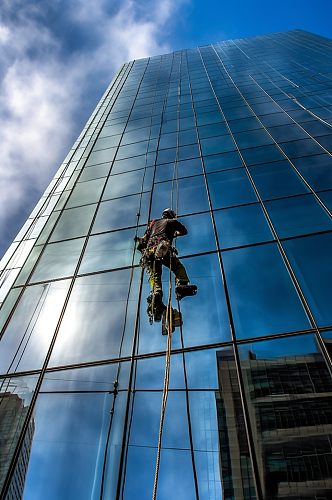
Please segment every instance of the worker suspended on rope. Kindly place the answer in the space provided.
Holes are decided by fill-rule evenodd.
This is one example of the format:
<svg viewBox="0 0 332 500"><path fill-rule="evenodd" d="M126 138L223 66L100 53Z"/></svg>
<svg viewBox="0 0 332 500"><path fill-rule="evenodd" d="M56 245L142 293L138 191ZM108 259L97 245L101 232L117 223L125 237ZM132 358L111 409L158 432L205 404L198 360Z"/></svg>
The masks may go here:
<svg viewBox="0 0 332 500"><path fill-rule="evenodd" d="M155 321L160 321L161 314L167 307L163 304L162 277L162 264L171 270L175 276L175 290L178 301L187 296L195 295L197 292L197 285L189 285L189 279L185 267L177 257L177 250L172 246L173 238L179 236L183 236L188 233L187 228L177 220L176 213L170 208L166 208L162 214L162 218L153 220L150 224L142 238L135 238L139 242L137 249L143 253L139 264L151 275L149 279L152 291L152 310Z"/></svg>

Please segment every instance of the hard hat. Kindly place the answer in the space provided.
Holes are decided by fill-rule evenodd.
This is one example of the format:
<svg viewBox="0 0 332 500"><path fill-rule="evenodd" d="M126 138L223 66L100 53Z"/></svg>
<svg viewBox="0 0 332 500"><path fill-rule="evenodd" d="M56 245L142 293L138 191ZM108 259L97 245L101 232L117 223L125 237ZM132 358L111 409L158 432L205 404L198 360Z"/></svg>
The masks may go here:
<svg viewBox="0 0 332 500"><path fill-rule="evenodd" d="M171 219L175 219L176 217L176 213L170 208L166 208L162 213L162 218Z"/></svg>

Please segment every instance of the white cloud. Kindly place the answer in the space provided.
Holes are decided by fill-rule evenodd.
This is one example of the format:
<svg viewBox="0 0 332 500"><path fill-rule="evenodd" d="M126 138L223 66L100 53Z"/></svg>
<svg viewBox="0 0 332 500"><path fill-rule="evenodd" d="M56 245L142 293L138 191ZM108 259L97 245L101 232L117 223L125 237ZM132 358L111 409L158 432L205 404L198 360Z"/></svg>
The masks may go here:
<svg viewBox="0 0 332 500"><path fill-rule="evenodd" d="M66 22L72 23L83 42L82 47L64 47L70 36L70 26L63 26L68 31L61 36L52 18L62 6L59 0L52 5L53 12L44 13L42 4L25 3L21 0L15 0L12 6L5 0L5 7L10 14L0 26L1 65L4 69L4 75L0 83L0 139L1 143L0 182L2 195L0 199L0 226L5 229L9 220L14 221L21 217L20 224L27 217L24 208L26 199L33 192L40 196L80 131L83 115L86 120L91 110L84 113L81 109L93 93L101 96L121 63L134 59L171 51L171 45L166 43L161 34L171 16L182 3L174 0L159 0L143 9L141 4L132 0L124 0L112 14L107 14L107 1L72 0L66 14ZM9 244L14 235L9 227L10 237L5 246ZM80 114L80 124L76 122ZM2 231L1 238L7 232Z"/></svg>

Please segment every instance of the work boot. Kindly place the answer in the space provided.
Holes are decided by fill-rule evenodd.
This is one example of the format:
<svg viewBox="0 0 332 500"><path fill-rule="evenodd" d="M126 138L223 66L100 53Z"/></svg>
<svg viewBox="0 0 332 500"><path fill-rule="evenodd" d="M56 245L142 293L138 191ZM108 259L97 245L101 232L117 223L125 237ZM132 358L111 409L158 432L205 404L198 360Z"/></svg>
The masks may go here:
<svg viewBox="0 0 332 500"><path fill-rule="evenodd" d="M175 287L175 291L177 298L179 301L183 298L187 296L191 296L196 295L197 291L197 285L181 284Z"/></svg>
<svg viewBox="0 0 332 500"><path fill-rule="evenodd" d="M160 322L162 318L162 314L163 312L166 308L165 304L162 301L162 291L158 291L154 293L153 298L153 313L154 321L156 322Z"/></svg>

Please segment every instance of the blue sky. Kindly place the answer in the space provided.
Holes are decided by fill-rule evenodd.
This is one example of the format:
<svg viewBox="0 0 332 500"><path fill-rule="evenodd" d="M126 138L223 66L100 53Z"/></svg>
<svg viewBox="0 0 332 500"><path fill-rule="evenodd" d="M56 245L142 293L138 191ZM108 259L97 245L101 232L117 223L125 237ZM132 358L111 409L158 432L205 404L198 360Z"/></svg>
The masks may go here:
<svg viewBox="0 0 332 500"><path fill-rule="evenodd" d="M4 253L30 213L77 137L121 63L134 59L225 40L299 28L332 38L332 0L278 0L240 0L236 1L212 0L65 0L2 0L0 8L0 140L1 144L0 163L0 257Z"/></svg>

